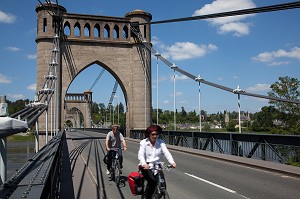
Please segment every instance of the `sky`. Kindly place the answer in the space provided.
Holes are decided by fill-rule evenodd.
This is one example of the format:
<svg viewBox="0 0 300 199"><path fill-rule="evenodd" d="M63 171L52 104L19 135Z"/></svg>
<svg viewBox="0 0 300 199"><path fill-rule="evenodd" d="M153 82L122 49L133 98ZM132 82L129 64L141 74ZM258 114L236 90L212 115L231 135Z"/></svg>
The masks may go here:
<svg viewBox="0 0 300 199"><path fill-rule="evenodd" d="M300 9L293 9L280 11L203 20L199 20L151 25L151 33L153 48L169 61L187 72L211 82L235 89L239 87L247 92L264 95L271 91L270 86L284 76L294 77L300 80L300 28L299 23ZM36 26L37 16L35 10L40 1L31 0L24 2L20 0L1 0L0 9L0 95L5 95L8 100L28 99L33 100L36 92ZM181 18L278 4L292 2L285 0L188 0L182 1L166 0L162 1L158 0L112 0L108 1L100 0L58 0L59 4L65 7L69 13L122 17L127 13L137 9L149 12L152 16L152 22L156 21ZM201 83L200 101L199 97L199 83L179 73L175 73L175 84L173 70L153 56L152 61L152 105L154 109L175 110L181 111L183 106L186 111L199 110L199 106L208 113L216 113L220 111L238 111L238 99L237 95ZM69 88L68 93L82 93L90 88L102 70L100 65L92 65L78 75ZM115 80L106 70L93 88L93 101L107 105L111 96ZM246 96L240 96L241 110L253 113L260 111L262 107L268 105L268 100ZM122 90L118 88L113 104L121 102L125 104Z"/></svg>

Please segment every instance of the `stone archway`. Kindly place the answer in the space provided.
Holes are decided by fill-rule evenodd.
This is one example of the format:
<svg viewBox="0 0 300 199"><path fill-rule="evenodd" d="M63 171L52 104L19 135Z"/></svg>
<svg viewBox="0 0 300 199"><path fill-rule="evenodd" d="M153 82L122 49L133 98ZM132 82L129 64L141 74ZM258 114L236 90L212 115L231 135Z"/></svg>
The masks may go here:
<svg viewBox="0 0 300 199"><path fill-rule="evenodd" d="M85 91L83 94L79 93L68 93L65 95L64 102L64 122L69 118L73 118L75 123L75 127L78 128L82 127L87 128L91 128L91 116L92 96L92 92L90 91ZM84 121L83 126L80 125L80 114L82 114ZM76 109L76 111L73 110Z"/></svg>
<svg viewBox="0 0 300 199"><path fill-rule="evenodd" d="M75 14L67 13L67 10L61 6L44 4L44 6L37 6L36 9L38 21L37 33L37 89L42 87L51 57L51 52L53 45L54 28L52 26L54 19L47 11L54 9L62 18L61 29L69 29L68 35L61 35L60 44L59 61L57 70L58 86L58 90L57 95L59 100L57 104L59 114L59 124L63 125L64 112L63 110L64 104L63 103L67 89L76 76L83 70L93 64L97 64L103 67L113 75L118 82L124 94L126 105L126 127L127 137L131 129L145 129L151 122L151 58L151 54L131 33L131 22L137 22L142 23L151 21L152 17L149 13L139 10L135 10L124 15L124 17L116 17L89 15ZM151 43L150 24L139 26L140 31L146 42ZM43 128L43 120L41 120L40 128Z"/></svg>

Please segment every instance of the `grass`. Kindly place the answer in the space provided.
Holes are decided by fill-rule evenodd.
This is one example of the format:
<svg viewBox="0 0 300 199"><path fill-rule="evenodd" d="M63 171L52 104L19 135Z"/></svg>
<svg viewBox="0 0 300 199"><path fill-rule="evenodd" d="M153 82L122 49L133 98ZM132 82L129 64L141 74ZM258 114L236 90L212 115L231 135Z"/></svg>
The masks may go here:
<svg viewBox="0 0 300 199"><path fill-rule="evenodd" d="M18 134L12 135L7 137L7 141L34 141L34 134L30 133L20 133Z"/></svg>

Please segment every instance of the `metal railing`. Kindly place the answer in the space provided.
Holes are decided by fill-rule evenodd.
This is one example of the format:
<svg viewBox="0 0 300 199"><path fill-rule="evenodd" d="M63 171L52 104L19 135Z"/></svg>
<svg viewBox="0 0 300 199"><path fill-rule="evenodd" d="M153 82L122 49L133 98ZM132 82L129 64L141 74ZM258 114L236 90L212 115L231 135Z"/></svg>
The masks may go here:
<svg viewBox="0 0 300 199"><path fill-rule="evenodd" d="M65 137L65 132L59 132L56 136L51 139L43 148L30 159L9 179L0 187L0 198L57 198L59 189L61 168L63 141Z"/></svg>
<svg viewBox="0 0 300 199"><path fill-rule="evenodd" d="M203 150L211 151L213 152L258 159L288 164L293 162L300 164L300 136L286 135L279 135L240 133L224 133L202 132L193 132L171 131L163 131L161 137L167 144ZM130 133L130 137L136 139L144 139L144 130L132 130Z"/></svg>

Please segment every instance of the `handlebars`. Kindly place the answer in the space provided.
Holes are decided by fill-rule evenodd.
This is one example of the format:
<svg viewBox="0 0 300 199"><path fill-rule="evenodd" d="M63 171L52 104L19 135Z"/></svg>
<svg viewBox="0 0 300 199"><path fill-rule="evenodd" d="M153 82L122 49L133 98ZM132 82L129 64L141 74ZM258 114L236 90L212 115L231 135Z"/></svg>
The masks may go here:
<svg viewBox="0 0 300 199"><path fill-rule="evenodd" d="M162 162L160 163L156 163L152 164L154 163L149 163L149 167L150 165L149 169L154 170L158 170L156 171L161 170L168 170L175 167L172 166L174 165L168 164L169 165L164 165L164 163ZM144 167L142 165L139 165L138 169L140 170Z"/></svg>
<svg viewBox="0 0 300 199"><path fill-rule="evenodd" d="M124 148L110 148L111 151L115 151L124 150Z"/></svg>

